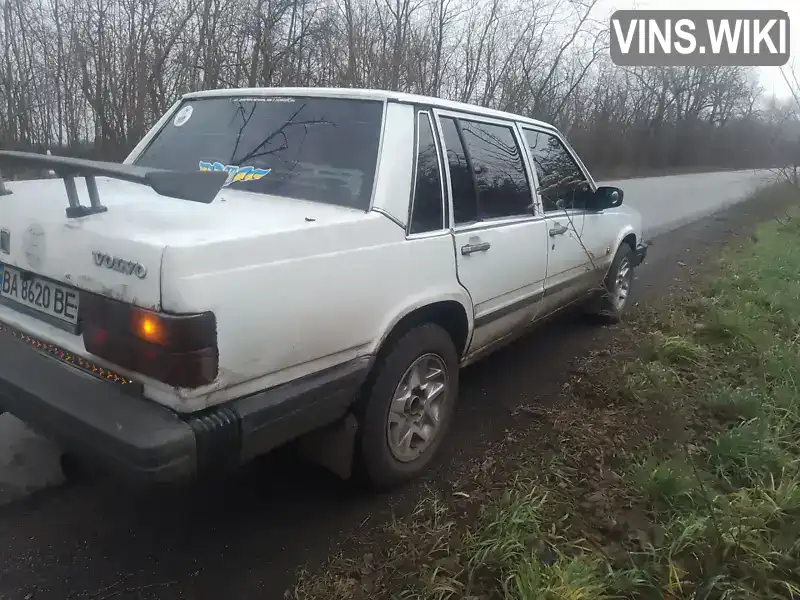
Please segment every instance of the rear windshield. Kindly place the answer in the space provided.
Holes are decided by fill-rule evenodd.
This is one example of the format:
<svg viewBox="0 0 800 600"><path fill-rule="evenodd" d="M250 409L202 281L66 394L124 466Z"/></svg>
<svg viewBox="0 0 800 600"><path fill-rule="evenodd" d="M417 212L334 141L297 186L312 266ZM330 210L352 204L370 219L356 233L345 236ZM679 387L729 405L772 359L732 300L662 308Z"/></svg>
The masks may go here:
<svg viewBox="0 0 800 600"><path fill-rule="evenodd" d="M157 134L134 164L180 171L203 170L227 171L228 177L225 185L231 188L263 194L271 194L368 210L376 166L381 125L382 102L345 99L297 97L243 97L186 100L172 118Z"/></svg>

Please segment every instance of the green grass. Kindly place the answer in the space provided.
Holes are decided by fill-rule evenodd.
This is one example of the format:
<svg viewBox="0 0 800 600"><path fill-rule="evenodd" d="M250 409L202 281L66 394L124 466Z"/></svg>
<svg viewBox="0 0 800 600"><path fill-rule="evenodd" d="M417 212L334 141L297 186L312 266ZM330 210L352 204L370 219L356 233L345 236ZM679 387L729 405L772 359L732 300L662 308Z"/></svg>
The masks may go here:
<svg viewBox="0 0 800 600"><path fill-rule="evenodd" d="M574 404L545 418L544 430L572 415L570 424L554 433L561 455L545 459L519 448L513 481L486 483L475 503L467 503L475 517L467 518L467 509L435 494L423 500L413 516L397 520L377 537L385 551L365 594L364 578L334 561L320 578L304 577L293 593L295 598L388 597L425 600L459 598L474 600L579 600L620 598L686 600L774 599L800 598L800 218L784 218L763 224L744 246L724 252L714 280L645 323L644 333L635 337L633 357L627 360L597 359L593 378L585 377ZM610 456L614 459L616 476L608 476ZM600 402L590 405L582 401L594 394Z"/></svg>

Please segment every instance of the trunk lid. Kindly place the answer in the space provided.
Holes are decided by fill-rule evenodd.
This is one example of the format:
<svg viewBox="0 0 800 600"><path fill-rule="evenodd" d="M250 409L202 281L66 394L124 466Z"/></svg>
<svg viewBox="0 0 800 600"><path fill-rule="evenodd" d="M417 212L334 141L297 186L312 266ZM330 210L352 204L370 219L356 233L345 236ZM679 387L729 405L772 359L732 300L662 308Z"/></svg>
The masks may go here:
<svg viewBox="0 0 800 600"><path fill-rule="evenodd" d="M12 194L0 197L0 226L7 241L0 249L0 263L79 289L94 292L149 308L158 308L160 301L160 263L163 245L152 240L140 239L117 218L101 219L107 213L69 220L65 213L67 202L64 183L60 178L6 183ZM102 201L109 200L109 211L114 210L111 196L98 179ZM81 202L88 205L88 195L80 179L77 187L82 188ZM154 193L143 186L127 183L128 188ZM3 296L8 294L8 283L4 281Z"/></svg>
<svg viewBox="0 0 800 600"><path fill-rule="evenodd" d="M62 179L53 179L7 182L12 194L0 197L0 227L9 244L0 244L0 263L39 275L52 281L156 310L161 308L161 264L163 252L168 246L188 247L319 226L365 218L362 210L224 188L210 205L162 196L146 186L107 178L96 178L100 199L109 211L80 218L68 219L65 214L67 203ZM76 180L81 204L89 205L88 195L82 180Z"/></svg>

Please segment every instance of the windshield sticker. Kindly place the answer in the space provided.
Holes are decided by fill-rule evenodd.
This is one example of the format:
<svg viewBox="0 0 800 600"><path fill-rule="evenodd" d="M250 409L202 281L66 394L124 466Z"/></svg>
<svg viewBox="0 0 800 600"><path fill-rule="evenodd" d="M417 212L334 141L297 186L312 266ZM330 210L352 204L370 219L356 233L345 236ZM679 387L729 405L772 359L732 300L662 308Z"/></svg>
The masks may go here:
<svg viewBox="0 0 800 600"><path fill-rule="evenodd" d="M245 166L241 167L234 165L224 165L218 162L199 161L199 167L200 171L211 172L225 172L229 175L223 186L224 188L234 183L256 181L261 179L270 173L272 169L262 169L251 166Z"/></svg>
<svg viewBox="0 0 800 600"><path fill-rule="evenodd" d="M297 100L291 97L277 96L270 96L266 97L260 96L253 96L249 97L236 97L231 99L231 102L237 103L248 102L272 102L293 103Z"/></svg>
<svg viewBox="0 0 800 600"><path fill-rule="evenodd" d="M185 106L178 112L173 121L173 125L176 127L180 127L184 125L191 117L193 112L193 107L194 106L190 105Z"/></svg>

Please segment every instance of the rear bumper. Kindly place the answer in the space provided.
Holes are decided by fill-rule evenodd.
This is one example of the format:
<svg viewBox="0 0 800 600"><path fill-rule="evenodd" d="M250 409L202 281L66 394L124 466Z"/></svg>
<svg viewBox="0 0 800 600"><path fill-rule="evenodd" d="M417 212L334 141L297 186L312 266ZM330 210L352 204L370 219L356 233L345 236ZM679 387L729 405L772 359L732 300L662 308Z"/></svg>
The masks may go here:
<svg viewBox="0 0 800 600"><path fill-rule="evenodd" d="M368 369L368 359L355 361L312 377L227 403L199 413L182 415L142 397L134 384L121 385L100 379L37 349L8 330L0 331L0 410L11 413L42 434L53 438L69 450L97 461L125 479L144 484L179 481L234 466L315 429L333 422L346 413Z"/></svg>
<svg viewBox="0 0 800 600"><path fill-rule="evenodd" d="M646 258L648 247L646 244L640 243L637 247L634 252L634 266L638 266L644 262Z"/></svg>

